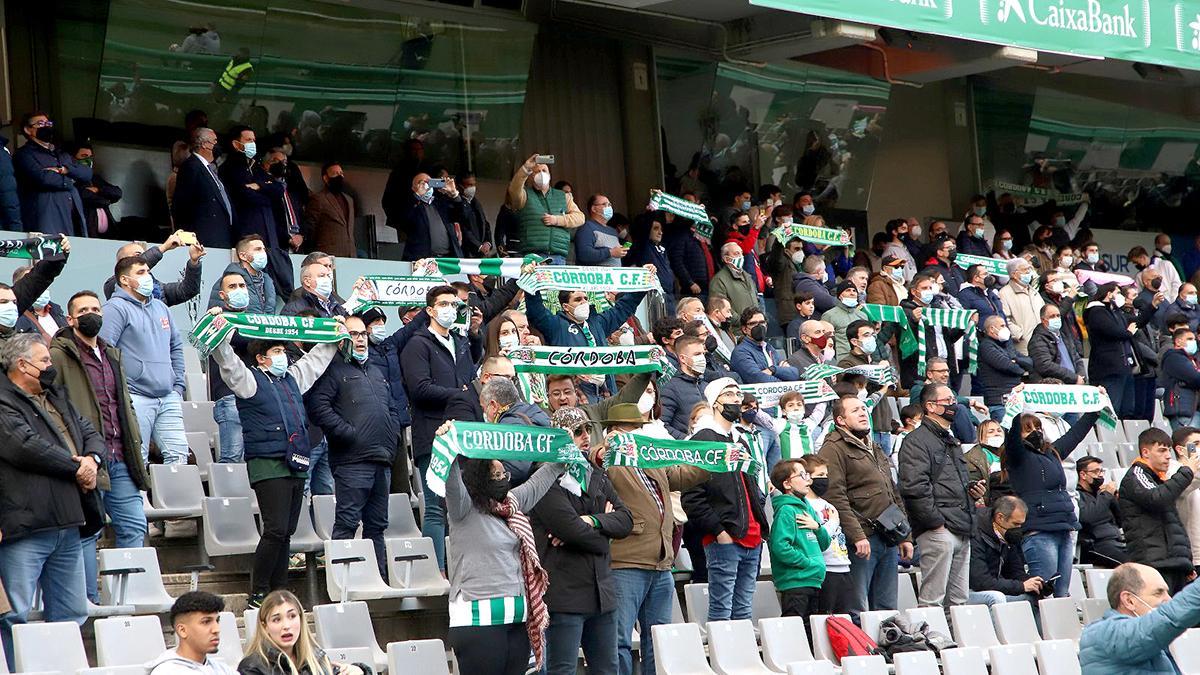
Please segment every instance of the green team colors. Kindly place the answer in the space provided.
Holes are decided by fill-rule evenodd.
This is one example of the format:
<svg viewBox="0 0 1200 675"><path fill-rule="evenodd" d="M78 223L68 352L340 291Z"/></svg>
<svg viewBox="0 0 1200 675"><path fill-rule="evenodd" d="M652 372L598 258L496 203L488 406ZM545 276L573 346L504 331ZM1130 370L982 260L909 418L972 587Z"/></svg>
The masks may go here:
<svg viewBox="0 0 1200 675"><path fill-rule="evenodd" d="M853 248L854 244L850 233L840 229L812 226L795 223L791 223L775 229L772 234L781 244L785 244L789 241L797 238L812 243L830 246L845 246Z"/></svg>
<svg viewBox="0 0 1200 675"><path fill-rule="evenodd" d="M425 306L427 292L435 287L444 286L448 283L441 277L426 276L369 275L361 278L356 284L353 293L343 306L351 315L372 307L387 306Z"/></svg>
<svg viewBox="0 0 1200 675"><path fill-rule="evenodd" d="M549 290L558 290L596 292L641 292L654 290L662 291L657 275L649 270L641 267L611 267L565 266L554 265L552 266L539 266L519 278L518 284L521 289L531 293Z"/></svg>
<svg viewBox="0 0 1200 675"><path fill-rule="evenodd" d="M711 239L713 228L712 222L703 205L696 203L655 190L652 194L649 203L652 209L661 210L695 221L695 227L697 234L707 240Z"/></svg>
<svg viewBox="0 0 1200 675"><path fill-rule="evenodd" d="M508 351L507 355L518 373L577 374L607 374L659 372L665 359L665 349L656 345L644 346L570 347L519 346Z"/></svg>
<svg viewBox="0 0 1200 675"><path fill-rule="evenodd" d="M451 465L459 455L475 459L491 459L530 462L548 462L568 464L581 464L586 461L568 432L563 429L463 422L453 422L446 433L436 436L432 445L432 455L426 478L427 486L437 494L443 496Z"/></svg>
<svg viewBox="0 0 1200 675"><path fill-rule="evenodd" d="M831 386L823 380L813 379L799 381L746 384L739 385L740 392L753 394L760 408L773 408L778 406L780 398L786 393L797 391L801 393L803 400L806 404L817 403L837 399L836 394Z"/></svg>
<svg viewBox="0 0 1200 675"><path fill-rule="evenodd" d="M348 337L336 319L328 318L232 313L221 313L216 315L206 314L200 319L189 335L189 340L204 357L235 331L248 339L276 340L295 342L329 343L338 342Z"/></svg>
<svg viewBox="0 0 1200 675"><path fill-rule="evenodd" d="M1099 422L1110 429L1115 429L1117 418L1107 394L1100 391L1098 387L1082 385L1041 385L1025 384L1021 391L1009 395L1005 404L1005 413L1001 423L1005 430L1009 428L1016 417L1024 412L1042 412L1060 415L1073 413L1100 411Z"/></svg>
<svg viewBox="0 0 1200 675"><path fill-rule="evenodd" d="M1084 56L1110 58L1195 69L1200 55L1200 0L854 0L749 0L753 5L989 43Z"/></svg>
<svg viewBox="0 0 1200 675"><path fill-rule="evenodd" d="M1023 199L1025 205L1029 207L1038 206L1053 199L1060 206L1077 205L1083 201L1083 193L1062 193L1052 190L1011 183L997 179L989 182L987 186L988 190L994 191L998 197L1006 193Z"/></svg>
<svg viewBox="0 0 1200 675"><path fill-rule="evenodd" d="M530 255L523 258L496 258L474 259L444 258L425 258L413 263L413 274L421 276L447 276L463 274L473 274L495 276L506 278L520 278L524 266L540 263L545 260L542 256Z"/></svg>
<svg viewBox="0 0 1200 675"><path fill-rule="evenodd" d="M923 307L921 322L929 325L966 331L968 356L968 373L975 374L977 369L978 340L976 323L970 319L978 313L974 310ZM924 376L926 365L926 330L920 330L918 337L918 375Z"/></svg>
<svg viewBox="0 0 1200 675"><path fill-rule="evenodd" d="M805 369L802 376L806 380L817 380L844 374L859 374L864 375L872 382L882 385L894 384L897 380L894 369L890 365L876 364L862 365L845 368L841 368L828 364L814 364Z"/></svg>
<svg viewBox="0 0 1200 675"><path fill-rule="evenodd" d="M966 254L958 253L955 257L955 264L961 268L966 269L973 265L982 265L988 273L998 276L1008 276L1006 261L988 257L975 256Z"/></svg>
<svg viewBox="0 0 1200 675"><path fill-rule="evenodd" d="M54 236L38 237L15 240L0 240L0 257L4 257L34 260L40 260L48 256L62 254L62 236Z"/></svg>
<svg viewBox="0 0 1200 675"><path fill-rule="evenodd" d="M634 434L618 434L609 440L605 463L609 467L618 466L635 467L643 469L665 468L678 465L686 465L698 467L710 472L721 473L740 471L750 474L758 473L759 466L744 447L737 443L724 443L653 438Z"/></svg>
<svg viewBox="0 0 1200 675"><path fill-rule="evenodd" d="M902 307L890 305L864 304L862 308L870 320L877 322L890 322L897 323L900 329L899 346L902 358L908 358L918 347L918 342L911 325Z"/></svg>

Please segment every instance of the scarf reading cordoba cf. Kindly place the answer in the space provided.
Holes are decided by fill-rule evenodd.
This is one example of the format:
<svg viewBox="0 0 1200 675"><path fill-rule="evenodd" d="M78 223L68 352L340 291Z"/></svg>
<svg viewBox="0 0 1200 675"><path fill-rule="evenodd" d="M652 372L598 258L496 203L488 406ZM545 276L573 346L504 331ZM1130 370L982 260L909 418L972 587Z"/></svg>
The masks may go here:
<svg viewBox="0 0 1200 675"><path fill-rule="evenodd" d="M338 342L348 337L336 319L328 318L236 313L222 313L214 315L206 313L197 323L187 338L204 358L234 331L248 339L273 340L295 342L330 343Z"/></svg>
<svg viewBox="0 0 1200 675"><path fill-rule="evenodd" d="M438 258L427 258L413 262L412 273L419 276L444 276L464 274L473 275L499 276L503 278L519 278L525 266L542 262L546 258L536 255L529 255L523 258L486 258L482 259Z"/></svg>
<svg viewBox="0 0 1200 675"><path fill-rule="evenodd" d="M662 347L655 345L643 346L569 347L521 346L509 350L507 354L517 372L581 374L609 374L659 372L665 359L665 352Z"/></svg>
<svg viewBox="0 0 1200 675"><path fill-rule="evenodd" d="M653 190L648 204L652 209L665 211L690 220L694 221L696 235L705 241L711 240L713 225L709 216L703 204L691 202L687 200L667 194L658 190Z"/></svg>
<svg viewBox="0 0 1200 675"><path fill-rule="evenodd" d="M540 265L518 278L518 286L527 293L538 293L548 290L560 291L609 292L625 293L632 292L662 291L657 274L641 267L605 267Z"/></svg>
<svg viewBox="0 0 1200 675"><path fill-rule="evenodd" d="M425 306L427 293L434 288L448 284L442 277L429 276L369 275L361 278L356 284L352 293L343 306L352 315L372 307L385 306Z"/></svg>

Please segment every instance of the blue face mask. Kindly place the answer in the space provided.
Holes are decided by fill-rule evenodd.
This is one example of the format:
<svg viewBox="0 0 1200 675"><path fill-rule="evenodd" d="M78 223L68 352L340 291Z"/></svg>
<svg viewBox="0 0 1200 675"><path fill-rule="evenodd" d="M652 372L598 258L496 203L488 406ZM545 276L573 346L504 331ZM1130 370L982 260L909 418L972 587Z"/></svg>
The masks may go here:
<svg viewBox="0 0 1200 675"><path fill-rule="evenodd" d="M248 307L250 299L248 289L244 288L237 288L228 293L227 305L232 309L241 310Z"/></svg>
<svg viewBox="0 0 1200 675"><path fill-rule="evenodd" d="M868 354L874 354L877 349L877 339L874 335L861 339L860 343L863 351Z"/></svg>
<svg viewBox="0 0 1200 675"><path fill-rule="evenodd" d="M45 306L49 304L50 300L49 292L47 291L41 294L32 304L32 307L36 310L42 310Z"/></svg>
<svg viewBox="0 0 1200 675"><path fill-rule="evenodd" d="M741 210L744 211L749 211L751 207L751 202L750 200L746 200L741 203Z"/></svg>
<svg viewBox="0 0 1200 675"><path fill-rule="evenodd" d="M315 289L317 293L323 297L329 297L332 291L332 278L325 276L327 277L319 277L316 282Z"/></svg>
<svg viewBox="0 0 1200 675"><path fill-rule="evenodd" d="M268 265L268 259L265 251L259 251L254 254L250 264L253 269L260 272Z"/></svg>
<svg viewBox="0 0 1200 675"><path fill-rule="evenodd" d="M1197 342L1194 340L1190 340L1185 343L1185 352L1190 355L1195 355L1197 352Z"/></svg>
<svg viewBox="0 0 1200 675"><path fill-rule="evenodd" d="M1030 285L1034 279L1033 273L1028 272L1022 274L1020 278L1022 284L1026 285Z"/></svg>
<svg viewBox="0 0 1200 675"><path fill-rule="evenodd" d="M923 304L929 304L932 300L934 298L934 294L933 290L929 289L920 292L920 298Z"/></svg>
<svg viewBox="0 0 1200 675"><path fill-rule="evenodd" d="M268 372L277 377L281 377L286 373L288 366L286 353L278 353L271 356L271 363L268 368Z"/></svg>
<svg viewBox="0 0 1200 675"><path fill-rule="evenodd" d="M851 309L857 307L858 303L857 296L852 298L840 298L841 303L846 307Z"/></svg>
<svg viewBox="0 0 1200 675"><path fill-rule="evenodd" d="M602 217L606 220L611 220L614 214L613 206L609 205L604 207L602 213Z"/></svg>
<svg viewBox="0 0 1200 675"><path fill-rule="evenodd" d="M138 278L137 288L136 289L137 293L145 297L151 297L154 287L154 280L151 274L147 273Z"/></svg>
<svg viewBox="0 0 1200 675"><path fill-rule="evenodd" d="M973 209L974 214L981 217L985 216L987 212L986 206L978 206Z"/></svg>
<svg viewBox="0 0 1200 675"><path fill-rule="evenodd" d="M1004 239L1006 240L1002 240L1002 246L1004 250L1008 251L1013 248L1013 240L1009 239Z"/></svg>
<svg viewBox="0 0 1200 675"><path fill-rule="evenodd" d="M14 326L18 319L17 306L15 302L5 302L0 305L0 326L10 328Z"/></svg>
<svg viewBox="0 0 1200 675"><path fill-rule="evenodd" d="M1048 320L1048 326L1051 331L1058 332L1062 329L1062 321L1061 317L1055 317Z"/></svg>
<svg viewBox="0 0 1200 675"><path fill-rule="evenodd" d="M364 350L361 354L357 351L352 349L351 352L351 356L356 362L362 363L366 361L369 354L369 350Z"/></svg>
<svg viewBox="0 0 1200 675"><path fill-rule="evenodd" d="M244 148L243 153L247 158L253 159L256 155L256 144L253 140L244 144Z"/></svg>
<svg viewBox="0 0 1200 675"><path fill-rule="evenodd" d="M808 205L804 205L801 210L805 216L811 216L815 211L815 206L810 204Z"/></svg>

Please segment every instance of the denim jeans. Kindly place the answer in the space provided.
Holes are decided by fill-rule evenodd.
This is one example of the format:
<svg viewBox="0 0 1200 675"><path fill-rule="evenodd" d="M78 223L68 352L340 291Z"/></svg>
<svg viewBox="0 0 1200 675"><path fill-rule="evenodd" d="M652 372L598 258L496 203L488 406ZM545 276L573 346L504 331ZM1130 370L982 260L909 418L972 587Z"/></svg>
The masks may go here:
<svg viewBox="0 0 1200 675"><path fill-rule="evenodd" d="M999 422L1003 419L1006 406L1002 404L997 405L988 405L989 418L994 421Z"/></svg>
<svg viewBox="0 0 1200 675"><path fill-rule="evenodd" d="M162 453L164 464L185 464L188 460L189 451L182 414L182 398L178 392L173 391L162 398L151 398L132 393L130 395L142 436L142 459L144 464L148 462L148 449L152 439Z"/></svg>
<svg viewBox="0 0 1200 675"><path fill-rule="evenodd" d="M856 605L849 612L856 622L860 612L870 610L896 609L898 600L898 573L897 569L899 557L898 547L889 546L877 535L871 535L867 540L872 548L868 559L859 558L851 547L850 557L851 567L850 573L857 591Z"/></svg>
<svg viewBox="0 0 1200 675"><path fill-rule="evenodd" d="M321 441L310 450L310 469L305 482L304 495L330 495L336 493L332 474L328 460L328 442L326 438Z"/></svg>
<svg viewBox="0 0 1200 675"><path fill-rule="evenodd" d="M13 625L25 623L33 604L36 588L42 588L42 601L45 622L73 621L82 625L87 617L82 551L78 530L75 526L35 533L13 540L5 539L0 545L0 576L3 580L13 611L0 618L0 631L10 671L14 671L12 632Z"/></svg>
<svg viewBox="0 0 1200 675"><path fill-rule="evenodd" d="M1073 570L1072 564L1074 552L1073 539L1070 532L1045 532L1035 531L1027 534L1022 542L1022 549L1029 574L1047 580L1059 575L1055 582L1054 597L1067 597Z"/></svg>
<svg viewBox="0 0 1200 675"><path fill-rule="evenodd" d="M566 265L566 257L561 255L549 254L544 257L549 258L550 262L549 264L558 265Z"/></svg>
<svg viewBox="0 0 1200 675"><path fill-rule="evenodd" d="M672 623L672 594L676 593L673 578L670 571L631 569L613 569L611 573L617 598L616 623L619 670L620 675L633 675L632 633L635 623L639 626L642 673L648 675L656 673L652 639L652 626Z"/></svg>
<svg viewBox="0 0 1200 675"><path fill-rule="evenodd" d="M425 504L425 509L421 527L422 536L431 538L440 570L446 570L445 553L445 539L446 535L445 506L444 500L429 488L426 476L431 460L431 453L415 458L416 465L422 479Z"/></svg>
<svg viewBox="0 0 1200 675"><path fill-rule="evenodd" d="M340 465L333 469L336 500L335 522L332 533L333 539L354 539L360 521L363 526L362 538L372 540L381 574L386 580L388 566L384 536L388 523L388 510L391 473L390 466L376 463L359 462Z"/></svg>
<svg viewBox="0 0 1200 675"><path fill-rule="evenodd" d="M100 493L114 532L116 548L137 548L144 546L147 525L141 493L131 478L123 461L119 462L107 461L106 466L111 483L110 490ZM99 603L98 592L98 566L96 545L101 533L81 540L87 597L94 603Z"/></svg>
<svg viewBox="0 0 1200 675"><path fill-rule="evenodd" d="M581 647L587 663L587 672L591 675L617 675L617 641L615 611L597 614L580 614L560 612L550 612L549 624L546 633L546 664L543 672L549 675L575 675L577 671L578 655Z"/></svg>
<svg viewBox="0 0 1200 675"><path fill-rule="evenodd" d="M1007 595L1002 592L993 590L991 591L972 591L968 593L967 605L984 605L989 607L1006 603L1011 602L1031 601L1032 596L1025 594L1011 596ZM1036 602L1034 606L1036 609Z"/></svg>
<svg viewBox="0 0 1200 675"><path fill-rule="evenodd" d="M705 546L708 569L709 599L708 622L752 618L752 606L756 580L760 570L761 547L746 548L736 543L722 544L715 542Z"/></svg>
<svg viewBox="0 0 1200 675"><path fill-rule="evenodd" d="M1099 385L1104 387L1109 395L1112 406L1117 415L1121 419L1130 418L1135 407L1135 393L1134 378L1130 375L1112 375L1102 379Z"/></svg>
<svg viewBox="0 0 1200 675"><path fill-rule="evenodd" d="M223 463L240 463L244 461L244 442L240 418L236 405L236 398L233 394L219 398L214 404L213 416L219 430L219 455L218 462Z"/></svg>

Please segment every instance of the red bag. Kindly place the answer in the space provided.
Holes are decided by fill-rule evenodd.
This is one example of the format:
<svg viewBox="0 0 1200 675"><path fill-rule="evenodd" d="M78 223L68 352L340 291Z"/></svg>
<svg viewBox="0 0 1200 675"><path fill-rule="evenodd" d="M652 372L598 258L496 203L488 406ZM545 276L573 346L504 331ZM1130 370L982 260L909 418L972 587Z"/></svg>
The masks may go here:
<svg viewBox="0 0 1200 675"><path fill-rule="evenodd" d="M879 654L877 643L861 629L845 618L834 616L830 616L826 621L826 631L833 651L839 661L848 656L862 656Z"/></svg>

